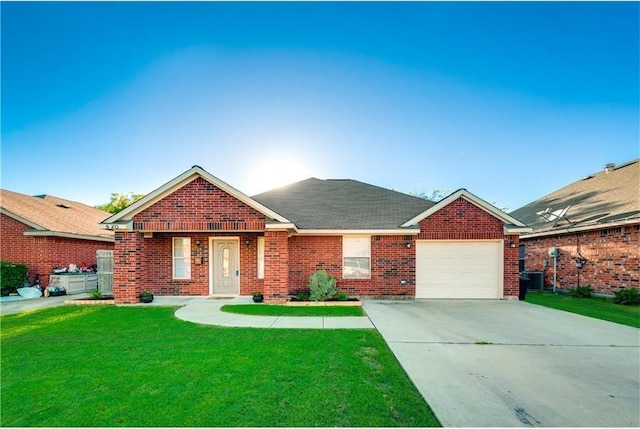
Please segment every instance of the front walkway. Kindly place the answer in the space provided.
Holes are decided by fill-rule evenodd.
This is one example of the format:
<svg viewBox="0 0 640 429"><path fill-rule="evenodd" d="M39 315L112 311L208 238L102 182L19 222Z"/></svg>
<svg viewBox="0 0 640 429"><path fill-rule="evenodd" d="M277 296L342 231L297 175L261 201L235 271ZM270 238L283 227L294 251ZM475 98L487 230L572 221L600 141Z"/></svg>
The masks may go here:
<svg viewBox="0 0 640 429"><path fill-rule="evenodd" d="M175 316L179 319L195 323L231 327L279 328L294 329L374 329L373 325L367 316L352 317L302 317L280 316L254 316L231 313L227 313L220 310L223 305L246 304L252 303L251 297L239 297L228 299L202 298L188 300L185 305L176 311ZM157 297L153 303L144 305L180 305L180 303L168 303L172 297Z"/></svg>

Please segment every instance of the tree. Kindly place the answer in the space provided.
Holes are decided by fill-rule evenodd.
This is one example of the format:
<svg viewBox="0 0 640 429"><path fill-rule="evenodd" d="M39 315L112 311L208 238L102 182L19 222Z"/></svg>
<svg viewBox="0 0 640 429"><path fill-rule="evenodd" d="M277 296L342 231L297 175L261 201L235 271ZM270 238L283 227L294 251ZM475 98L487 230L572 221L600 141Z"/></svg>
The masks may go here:
<svg viewBox="0 0 640 429"><path fill-rule="evenodd" d="M95 207L99 209L114 214L119 212L140 199L145 196L142 194L135 194L131 192L127 194L119 193L111 193L111 200L107 203L99 205Z"/></svg>
<svg viewBox="0 0 640 429"><path fill-rule="evenodd" d="M436 189L429 194L426 192L415 193L411 192L408 194L415 196L419 198L425 199L430 201L437 202L441 200L445 197L451 193L448 190Z"/></svg>

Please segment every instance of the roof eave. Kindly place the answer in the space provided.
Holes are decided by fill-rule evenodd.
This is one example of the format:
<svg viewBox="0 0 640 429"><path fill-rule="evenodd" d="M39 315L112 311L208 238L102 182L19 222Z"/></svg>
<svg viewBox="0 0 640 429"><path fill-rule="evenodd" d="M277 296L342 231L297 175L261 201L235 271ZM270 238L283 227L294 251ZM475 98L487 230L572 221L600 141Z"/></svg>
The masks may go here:
<svg viewBox="0 0 640 429"><path fill-rule="evenodd" d="M83 240L96 241L115 243L115 239L112 237L98 236L82 234L77 234L64 232L45 230L34 230L32 231L25 231L22 235L29 236L36 236L55 237L75 239Z"/></svg>
<svg viewBox="0 0 640 429"><path fill-rule="evenodd" d="M42 231L46 231L46 228L16 214L4 208L0 207L0 213L4 214L11 218L28 226L36 230Z"/></svg>
<svg viewBox="0 0 640 429"><path fill-rule="evenodd" d="M129 220L167 195L184 186L199 177L201 177L220 189L241 201L267 217L271 218L283 223L290 223L287 219L270 209L228 184L217 178L198 166L194 166L170 181L161 186L121 211L106 219L101 223L102 225L113 224L123 220Z"/></svg>
<svg viewBox="0 0 640 429"><path fill-rule="evenodd" d="M640 219L627 219L629 220L607 223L601 223L597 224L580 226L580 225L571 226L564 228L539 232L534 232L530 234L521 235L520 239L523 240L541 237L560 235L578 232L602 229L616 228L617 227L636 224L640 224Z"/></svg>
<svg viewBox="0 0 640 429"><path fill-rule="evenodd" d="M465 189L459 189L443 199L425 211L400 226L404 227L408 227L416 225L421 221L461 197L470 203L489 213L500 220L507 225L511 225L518 227L526 228L527 226L523 223L497 208L491 204L478 197Z"/></svg>

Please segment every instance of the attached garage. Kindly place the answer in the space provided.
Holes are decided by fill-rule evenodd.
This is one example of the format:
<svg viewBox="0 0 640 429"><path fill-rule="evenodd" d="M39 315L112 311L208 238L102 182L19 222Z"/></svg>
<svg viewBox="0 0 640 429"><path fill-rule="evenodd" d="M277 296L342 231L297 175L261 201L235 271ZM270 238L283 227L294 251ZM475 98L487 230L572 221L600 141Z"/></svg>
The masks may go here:
<svg viewBox="0 0 640 429"><path fill-rule="evenodd" d="M416 245L416 298L487 299L503 298L503 240L417 240Z"/></svg>

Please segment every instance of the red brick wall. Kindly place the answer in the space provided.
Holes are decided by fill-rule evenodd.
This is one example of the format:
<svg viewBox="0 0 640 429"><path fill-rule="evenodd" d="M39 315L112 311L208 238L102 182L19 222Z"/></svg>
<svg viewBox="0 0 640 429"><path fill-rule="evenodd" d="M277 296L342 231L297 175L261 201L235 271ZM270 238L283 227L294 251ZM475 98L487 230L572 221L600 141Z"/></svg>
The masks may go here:
<svg viewBox="0 0 640 429"><path fill-rule="evenodd" d="M504 297L513 297L518 295L519 285L518 254L518 235L505 235L503 222L492 215L467 201L463 198L459 198L420 222L420 233L417 239L444 240L483 240L499 239L504 240L504 248L503 293ZM510 247L512 242L515 247Z"/></svg>
<svg viewBox="0 0 640 429"><path fill-rule="evenodd" d="M209 295L209 237L239 237L240 289L240 295L249 295L254 292L264 290L264 281L257 278L257 234L215 233L194 232L172 233L159 233L155 232L152 238L141 239L145 269L144 274L139 281L142 286L138 289L151 289L157 296ZM174 237L183 237L191 239L191 279L173 279L172 241ZM248 239L249 245L245 245ZM142 236L141 232L136 235ZM196 244L200 240L200 245Z"/></svg>
<svg viewBox="0 0 640 429"><path fill-rule="evenodd" d="M557 289L574 289L579 282L580 286L591 285L597 293L610 294L623 288L640 288L639 280L640 266L639 246L640 242L640 225L627 226L530 239L521 236L521 242L526 245L525 269L529 271L543 271L545 275L545 284L553 285L553 259L548 256L548 248L555 247L560 248L560 255L557 260ZM578 257L578 250L587 260L582 269L578 269L575 264ZM543 264L544 259L549 262L549 266L545 268Z"/></svg>
<svg viewBox="0 0 640 429"><path fill-rule="evenodd" d="M308 290L308 280L310 275L317 270L324 269L337 279L337 288L351 295L374 297L399 297L404 296L411 297L415 296L415 252L413 236L371 236L371 279L342 279L342 236L291 236L289 240L289 293L293 294ZM411 245L408 249L407 242Z"/></svg>
<svg viewBox="0 0 640 429"><path fill-rule="evenodd" d="M431 240L442 239L440 240L489 239L504 239L503 223L492 215L470 203L463 198L459 198L420 222L420 233L417 239Z"/></svg>
<svg viewBox="0 0 640 429"><path fill-rule="evenodd" d="M287 231L265 231L265 259L264 298L266 302L285 302L289 289L289 263L290 261L288 243Z"/></svg>
<svg viewBox="0 0 640 429"><path fill-rule="evenodd" d="M48 285L49 277L53 268L57 266L64 267L72 263L79 266L97 264L96 251L100 249L110 250L114 248L114 244L109 242L84 240L55 237L40 237L26 236L22 234L30 228L26 225L2 213L0 220L0 259L15 263L26 264L29 269L29 274L31 281L37 273L43 286Z"/></svg>
<svg viewBox="0 0 640 429"><path fill-rule="evenodd" d="M183 230L222 230L245 231L259 231L264 229L265 221L265 216L202 178L197 178L151 206L134 217L134 230L153 230L157 231L168 230L178 231Z"/></svg>

